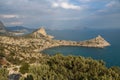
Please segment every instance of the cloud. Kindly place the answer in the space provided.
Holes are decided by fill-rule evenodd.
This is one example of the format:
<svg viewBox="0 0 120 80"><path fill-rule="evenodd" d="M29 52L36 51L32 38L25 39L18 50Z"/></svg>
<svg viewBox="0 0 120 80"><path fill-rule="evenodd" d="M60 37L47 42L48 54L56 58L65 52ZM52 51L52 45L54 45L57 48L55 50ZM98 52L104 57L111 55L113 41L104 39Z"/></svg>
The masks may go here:
<svg viewBox="0 0 120 80"><path fill-rule="evenodd" d="M120 8L119 4L117 0L0 0L0 20L7 24L6 25L6 26L10 26L21 25L31 27L38 27L42 25L45 26L55 28L60 28L67 29L77 26L83 26L87 24L88 26L85 27L89 27L94 25L97 26L99 22L100 23L104 21L102 20L107 20L105 21L112 19L113 17L111 18L105 17L108 15L116 14L120 14ZM120 21L119 15L115 15L117 19L113 19L117 22ZM113 24L111 23L105 23L111 25ZM95 20L94 17L97 17ZM91 25L92 23L93 25ZM102 19L99 19L100 18ZM102 27L102 24L101 25Z"/></svg>
<svg viewBox="0 0 120 80"><path fill-rule="evenodd" d="M19 18L19 16L18 15L8 14L2 14L1 16L0 14L0 18L8 18L6 19L13 18Z"/></svg>
<svg viewBox="0 0 120 80"><path fill-rule="evenodd" d="M120 4L119 1L110 1L107 5L106 3L106 7L118 7L119 6L120 8Z"/></svg>
<svg viewBox="0 0 120 80"><path fill-rule="evenodd" d="M65 9L72 9L79 10L83 8L79 6L77 6L66 2L56 3L58 2L53 2L52 6L55 8L60 8L58 7Z"/></svg>
<svg viewBox="0 0 120 80"><path fill-rule="evenodd" d="M14 26L19 26L23 25L23 22L17 21L7 21L9 22L4 22L5 25Z"/></svg>
<svg viewBox="0 0 120 80"><path fill-rule="evenodd" d="M113 1L109 1L108 4L107 2L104 8L97 10L97 12L104 15L107 14L115 14L113 13L117 14L115 13L120 13L120 2L116 0L111 0Z"/></svg>
<svg viewBox="0 0 120 80"><path fill-rule="evenodd" d="M77 0L83 3L94 1L95 0Z"/></svg>
<svg viewBox="0 0 120 80"><path fill-rule="evenodd" d="M109 2L111 3L106 4L106 7L112 7L117 3L114 1Z"/></svg>
<svg viewBox="0 0 120 80"><path fill-rule="evenodd" d="M24 23L22 22L12 22L9 24L14 25L22 25Z"/></svg>

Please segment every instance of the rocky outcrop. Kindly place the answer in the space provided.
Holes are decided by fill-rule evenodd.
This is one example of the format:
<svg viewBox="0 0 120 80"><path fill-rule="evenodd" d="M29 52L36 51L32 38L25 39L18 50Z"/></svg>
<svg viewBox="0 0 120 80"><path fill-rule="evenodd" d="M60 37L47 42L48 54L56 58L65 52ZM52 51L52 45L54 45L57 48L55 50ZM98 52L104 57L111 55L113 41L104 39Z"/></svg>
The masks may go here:
<svg viewBox="0 0 120 80"><path fill-rule="evenodd" d="M44 27L42 27L35 32L42 34L44 36L48 35L47 34Z"/></svg>
<svg viewBox="0 0 120 80"><path fill-rule="evenodd" d="M82 46L91 47L96 47L103 48L107 46L110 46L110 42L109 44L102 36L98 35L97 37L92 39L80 42L80 43Z"/></svg>
<svg viewBox="0 0 120 80"><path fill-rule="evenodd" d="M54 44L53 44L49 47L62 46L77 46L90 47L103 48L107 46L110 46L110 43L109 43L103 38L99 35L97 37L92 39L78 42L74 41L58 40L53 40Z"/></svg>
<svg viewBox="0 0 120 80"><path fill-rule="evenodd" d="M27 36L29 36L33 38L47 38L51 39L55 37L52 36L47 34L44 27L42 27L36 30Z"/></svg>

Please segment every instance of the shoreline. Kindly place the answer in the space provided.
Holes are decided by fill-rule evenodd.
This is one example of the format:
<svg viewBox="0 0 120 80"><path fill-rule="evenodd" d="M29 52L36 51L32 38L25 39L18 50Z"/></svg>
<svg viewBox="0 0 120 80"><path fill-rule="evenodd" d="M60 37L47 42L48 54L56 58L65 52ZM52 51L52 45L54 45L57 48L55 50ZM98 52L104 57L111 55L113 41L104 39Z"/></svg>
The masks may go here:
<svg viewBox="0 0 120 80"><path fill-rule="evenodd" d="M19 37L20 38L16 37L2 36L0 36L0 43L7 48L10 48L7 50L5 50L6 55L7 54L11 54L10 53L9 49L12 50L16 51L15 52L20 54L21 53L34 53L32 52L37 53L35 52L39 53L37 52L41 53L43 50L55 47L64 46L75 46L86 47L91 48L89 47L98 48L103 48L109 46L110 46L110 42L109 44L105 39L100 36L97 37L89 40L79 41L80 42L74 41L61 40L57 40L46 38L42 37L44 38L38 38L40 39L35 38L31 38Z"/></svg>
<svg viewBox="0 0 120 80"><path fill-rule="evenodd" d="M97 37L89 40L79 41L80 42L74 41L58 40L52 40L58 44L49 45L47 46L43 46L43 48L41 49L36 49L36 51L41 52L47 49L56 47L67 46L79 47L83 47L94 48L102 48L112 45L106 41L100 36ZM102 39L104 41L99 40ZM99 37L100 39L98 39ZM97 38L98 40L96 40ZM102 42L102 43L101 44L101 42Z"/></svg>

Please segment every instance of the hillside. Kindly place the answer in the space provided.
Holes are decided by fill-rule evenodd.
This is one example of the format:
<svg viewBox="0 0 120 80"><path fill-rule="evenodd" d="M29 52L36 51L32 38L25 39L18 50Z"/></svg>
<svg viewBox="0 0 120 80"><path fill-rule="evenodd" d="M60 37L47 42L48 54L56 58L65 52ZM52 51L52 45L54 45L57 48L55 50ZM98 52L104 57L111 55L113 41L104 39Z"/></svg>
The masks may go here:
<svg viewBox="0 0 120 80"><path fill-rule="evenodd" d="M31 77L32 78L36 80L119 80L120 78L120 68L118 67L114 67L108 68L106 67L104 62L101 60L97 61L92 59L93 58L86 58L79 56L71 56L73 55L68 56L64 56L60 54L56 54L56 55L46 58L45 62L40 65L32 65L28 71L31 75L30 74L26 79L30 79L30 75Z"/></svg>

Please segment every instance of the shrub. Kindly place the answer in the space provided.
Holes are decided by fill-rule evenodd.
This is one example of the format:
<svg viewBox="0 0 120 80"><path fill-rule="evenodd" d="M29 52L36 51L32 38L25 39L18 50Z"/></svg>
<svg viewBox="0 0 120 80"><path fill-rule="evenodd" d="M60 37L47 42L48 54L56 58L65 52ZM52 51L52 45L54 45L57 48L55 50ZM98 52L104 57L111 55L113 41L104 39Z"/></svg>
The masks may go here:
<svg viewBox="0 0 120 80"><path fill-rule="evenodd" d="M27 73L29 70L29 64L27 63L22 63L21 67L20 68L20 72L23 74Z"/></svg>
<svg viewBox="0 0 120 80"><path fill-rule="evenodd" d="M0 80L8 80L7 75L8 77L8 70L4 68L0 68Z"/></svg>
<svg viewBox="0 0 120 80"><path fill-rule="evenodd" d="M56 54L56 55L50 57L45 61L47 62L40 64L42 65L31 66L30 70L28 71L34 76L32 77L36 80L119 80L120 78L120 74L118 70L120 69L118 68L116 69L115 67L110 69L106 67L105 68L105 63L102 61L93 60L92 58L86 58L78 56L64 56L60 54Z"/></svg>

